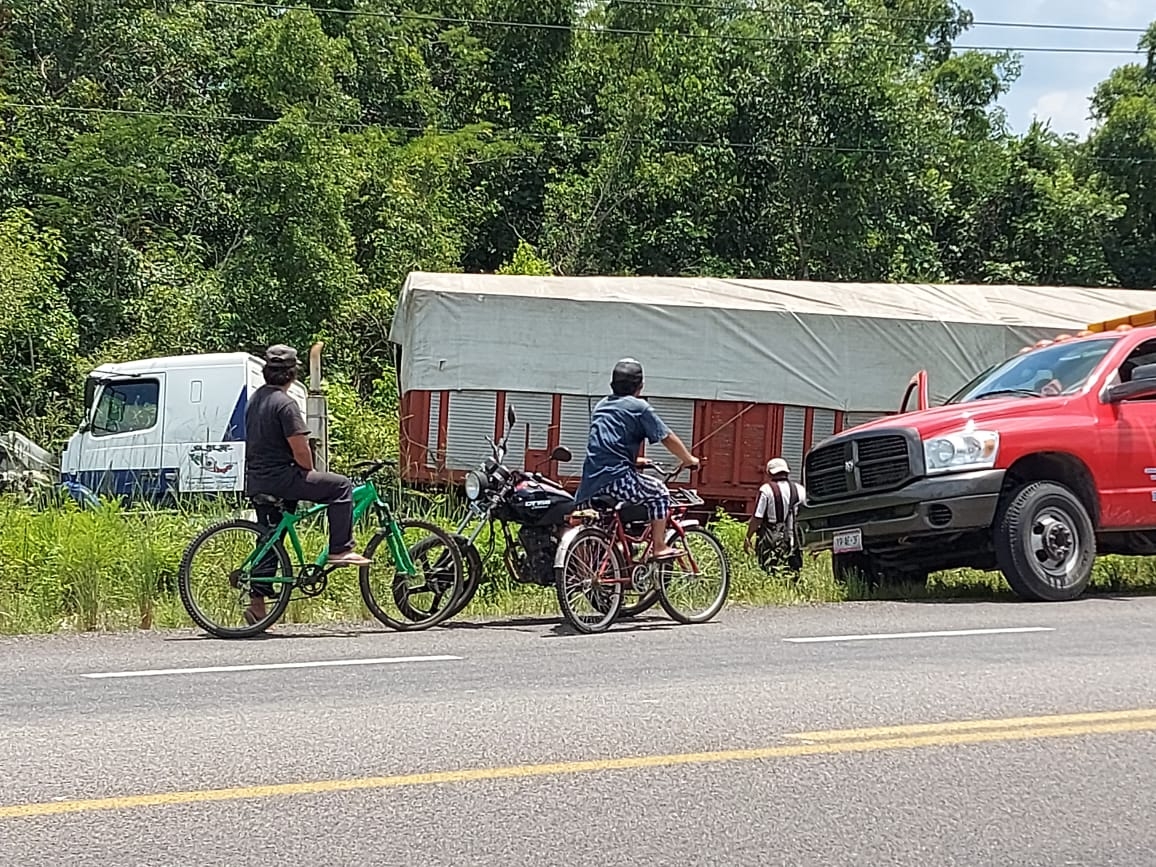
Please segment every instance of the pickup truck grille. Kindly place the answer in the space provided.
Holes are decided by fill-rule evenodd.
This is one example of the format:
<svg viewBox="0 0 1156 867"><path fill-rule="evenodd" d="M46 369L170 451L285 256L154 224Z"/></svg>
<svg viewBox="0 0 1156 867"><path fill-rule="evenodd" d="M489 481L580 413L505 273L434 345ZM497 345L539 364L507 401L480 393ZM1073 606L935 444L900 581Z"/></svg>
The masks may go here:
<svg viewBox="0 0 1156 867"><path fill-rule="evenodd" d="M851 438L833 443L814 450L807 455L804 467L804 479L809 499L821 501L898 487L912 477L907 438L900 434L881 434Z"/></svg>

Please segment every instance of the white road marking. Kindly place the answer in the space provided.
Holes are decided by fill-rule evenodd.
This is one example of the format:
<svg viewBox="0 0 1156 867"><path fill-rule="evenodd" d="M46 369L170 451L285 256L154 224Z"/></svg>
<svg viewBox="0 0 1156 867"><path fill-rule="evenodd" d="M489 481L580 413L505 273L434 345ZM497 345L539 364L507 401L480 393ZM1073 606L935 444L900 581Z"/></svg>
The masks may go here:
<svg viewBox="0 0 1156 867"><path fill-rule="evenodd" d="M84 678L97 679L122 678L228 672L283 669L329 667L443 661L457 661L464 658L458 656L438 655L432 656L392 657L378 658L316 661L201 667L91 673L81 674Z"/></svg>
<svg viewBox="0 0 1156 867"><path fill-rule="evenodd" d="M785 638L784 641L794 643L812 643L913 638L969 636L997 634L1024 633L1055 631L1053 627L1010 627L1001 628L893 633L801 637Z"/></svg>

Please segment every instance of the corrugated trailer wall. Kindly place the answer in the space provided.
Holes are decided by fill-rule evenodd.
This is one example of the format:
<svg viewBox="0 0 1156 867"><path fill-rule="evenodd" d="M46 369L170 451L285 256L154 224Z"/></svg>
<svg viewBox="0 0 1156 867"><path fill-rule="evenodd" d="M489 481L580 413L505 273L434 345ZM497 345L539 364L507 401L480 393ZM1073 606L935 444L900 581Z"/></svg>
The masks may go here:
<svg viewBox="0 0 1156 867"><path fill-rule="evenodd" d="M460 481L465 472L478 466L490 453L485 437L498 435L505 426L505 407L512 404L517 416L506 464L519 469L528 467L576 484L581 471L591 412L601 396L559 395L493 391L423 392L407 392L402 401L402 457L406 482ZM846 414L824 409L785 405L675 399L658 396L648 398L658 413L704 462L695 484L703 497L736 513L749 513L755 501L766 461L773 456L785 457L797 478L805 451L851 423L863 423L866 414ZM575 460L558 466L545 459L557 444L570 448ZM674 458L661 446L648 452L660 462L671 463ZM689 483L690 472L682 473L675 483Z"/></svg>

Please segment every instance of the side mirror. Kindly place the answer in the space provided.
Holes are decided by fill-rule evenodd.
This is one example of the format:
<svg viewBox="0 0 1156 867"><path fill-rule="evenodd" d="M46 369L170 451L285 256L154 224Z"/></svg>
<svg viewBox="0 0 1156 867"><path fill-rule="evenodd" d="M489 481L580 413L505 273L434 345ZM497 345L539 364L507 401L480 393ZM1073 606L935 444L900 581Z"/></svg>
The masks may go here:
<svg viewBox="0 0 1156 867"><path fill-rule="evenodd" d="M512 427L516 421L516 415L512 404L507 406L507 410L506 414L508 426Z"/></svg>
<svg viewBox="0 0 1156 867"><path fill-rule="evenodd" d="M1108 402L1115 403L1129 400L1144 399L1156 397L1156 364L1148 364L1134 368L1130 381L1117 384L1109 388L1106 395Z"/></svg>
<svg viewBox="0 0 1156 867"><path fill-rule="evenodd" d="M563 446L559 446L554 449L550 455L551 460L556 462L565 463L570 462L573 458L571 451Z"/></svg>

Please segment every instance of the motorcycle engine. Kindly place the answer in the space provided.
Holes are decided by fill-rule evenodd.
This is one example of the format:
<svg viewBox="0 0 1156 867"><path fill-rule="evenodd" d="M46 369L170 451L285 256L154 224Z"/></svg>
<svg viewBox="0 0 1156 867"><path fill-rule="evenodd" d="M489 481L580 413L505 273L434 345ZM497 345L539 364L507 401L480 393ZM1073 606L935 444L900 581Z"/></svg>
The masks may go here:
<svg viewBox="0 0 1156 867"><path fill-rule="evenodd" d="M554 585L554 560L558 542L550 528L524 526L519 529L518 540L525 553L519 560L520 571L524 580L546 586Z"/></svg>

